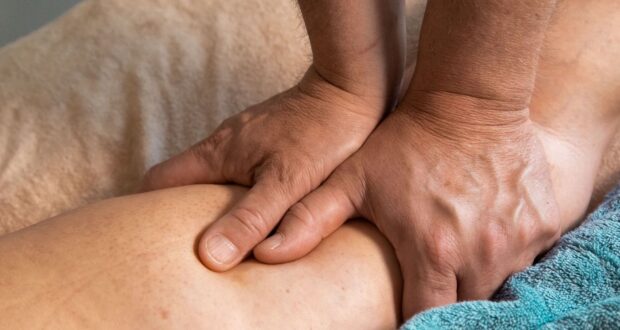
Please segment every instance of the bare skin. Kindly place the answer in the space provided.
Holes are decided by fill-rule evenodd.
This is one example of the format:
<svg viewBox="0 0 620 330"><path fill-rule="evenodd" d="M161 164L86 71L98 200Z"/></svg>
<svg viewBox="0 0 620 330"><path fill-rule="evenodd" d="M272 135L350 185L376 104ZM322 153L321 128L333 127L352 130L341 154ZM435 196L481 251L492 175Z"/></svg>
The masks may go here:
<svg viewBox="0 0 620 330"><path fill-rule="evenodd" d="M556 1L483 1L475 2L429 0L422 28L416 71L403 102L374 130L381 116L395 104L403 68L401 64L402 1L339 1L299 1L315 55L309 73L294 91L313 90L313 75L336 87L308 94L322 96L319 104L289 101L302 99L283 94L228 120L208 139L184 153L154 168L145 179L147 190L199 182L235 182L252 186L251 193L205 233L197 249L202 261L213 270L226 271L240 262L252 249L259 260L270 263L286 262L303 257L349 218L360 215L373 221L396 250L405 281L403 311L407 317L421 310L465 299L487 299L508 275L527 266L560 236L560 212L543 147L529 113L539 54ZM344 96L356 96L365 103L341 104ZM274 235L258 245L282 218L281 224Z"/></svg>
<svg viewBox="0 0 620 330"><path fill-rule="evenodd" d="M487 299L498 288L507 276L530 265L539 253L550 247L560 235L560 212L552 184L550 168L535 126L529 117L529 104L533 92L538 60L549 21L555 8L555 1L483 1L471 2L430 0L427 5L421 32L417 66L407 93L397 109L374 130L362 148L336 169L328 180L290 209L275 234L256 248L257 258L270 262L284 262L302 257L350 217L361 216L374 222L395 248L404 278L403 313L406 318L429 308L465 300Z"/></svg>
<svg viewBox="0 0 620 330"><path fill-rule="evenodd" d="M418 66L408 93L399 108L382 123L359 152L341 166L324 185L291 208L274 236L253 249L258 260L270 263L284 262L302 257L351 216L360 215L372 220L388 238L398 253L405 280L405 315L458 300L488 298L508 274L524 268L556 240L560 233L577 223L589 202L594 178L606 143L615 129L616 114L605 109L606 115L562 109L534 96L530 107L539 56L555 1L485 2L475 5L450 1L430 1L423 28ZM199 250L206 265L217 270L229 269L272 228L276 214L272 211L292 201L288 199L277 203L266 201L245 203L207 232ZM554 48L567 48L569 54L580 54L585 45L567 42L574 34L563 33L579 3L562 1L547 39L547 50L536 87L554 95L562 87L566 97L580 83L567 78L563 87L546 81L548 70L566 60ZM233 238L227 249L236 258L215 263L207 238L216 236ZM612 9L614 3L588 7L595 26L614 17L607 12L598 12L600 8ZM168 174L194 167L196 157L185 157ZM577 29L585 41L594 37L592 28ZM597 69L596 63L583 63L585 70ZM599 86L608 95L613 95L615 88ZM563 175L580 178L567 183L562 181ZM207 160L218 157L208 152L199 157ZM202 168L207 173L218 172L216 167ZM602 96L596 99L609 103L613 98ZM579 71L580 65L574 65L572 73ZM593 136L583 133L593 131L600 133ZM607 49L596 53L614 54ZM556 75L564 78L568 70ZM304 144L294 149L305 150ZM307 143L313 139L299 139Z"/></svg>
<svg viewBox="0 0 620 330"><path fill-rule="evenodd" d="M548 31L539 66L534 94L531 104L531 118L538 127L538 132L551 166L553 184L558 202L562 205L560 218L564 220L561 227L564 232L576 226L588 208L593 187L600 191L601 182L595 182L601 161L618 127L620 116L620 66L618 62L620 55L620 22L617 18L620 14L620 3L614 0L591 2L586 5L578 1L560 1ZM595 202L600 200L602 196L595 196Z"/></svg>
<svg viewBox="0 0 620 330"><path fill-rule="evenodd" d="M350 222L325 239L320 246L305 258L291 263L271 266L248 260L227 273L214 273L203 267L195 255L195 243L198 234L244 195L245 189L220 186L190 186L109 200L62 215L26 229L0 238L0 312L3 316L3 326L14 329L43 327L64 329L77 328L153 328L194 327L237 328L242 327L265 328L283 327L292 328L394 328L399 322L401 280L397 261L387 241L371 226L362 222ZM564 180L572 174L561 166L566 160L579 160L587 149L553 148L548 152L552 166L553 180L570 189L577 180ZM586 95L599 95L600 99L575 99L580 104L591 102L605 107L593 108L591 113L603 113L613 105L603 101L611 95L602 90L591 89ZM582 82L567 79L561 88L541 82L537 91L549 90L560 93ZM551 95L537 94L551 106L563 107L563 102ZM561 64L569 52L545 58ZM596 70L585 61L580 69L595 74ZM570 25L569 15L563 24Z"/></svg>
<svg viewBox="0 0 620 330"><path fill-rule="evenodd" d="M216 274L204 269L196 259L193 243L204 226L218 217L244 193L236 188L197 186L121 198L103 202L51 219L22 231L0 238L0 312L3 316L2 325L11 328L32 328L42 324L52 328L83 328L90 325L105 328L216 326L292 327L314 325L318 328L356 326L355 321L364 322L360 327L395 327L399 307L400 279L396 261L387 243L373 228L358 222L346 225L327 238L306 258L286 265L266 266L251 260L225 274ZM589 197L601 154L617 126L620 83L617 61L620 57L618 34L598 32L602 30L620 31L614 18L620 13L619 6L611 2L588 7L587 12L576 2L562 1L560 15L554 20L552 32L572 32L546 44L532 103L532 113L537 123L547 128L539 131L551 169L552 182L558 189L558 201L568 211L564 230L577 223L585 209L584 197L569 193L578 192ZM335 323L329 324L318 316L330 315Z"/></svg>
<svg viewBox="0 0 620 330"><path fill-rule="evenodd" d="M396 260L387 241L367 223L355 222L344 227L307 258L294 263L272 266L248 260L232 271L222 274L210 271L201 264L195 253L196 235L245 195L246 189L222 186L188 186L107 200L79 209L0 238L0 310L3 328L18 329L46 328L57 329L215 328L219 329L260 328L344 328L385 329L397 327L399 321L400 277Z"/></svg>
<svg viewBox="0 0 620 330"><path fill-rule="evenodd" d="M177 156L152 168L147 174L144 181L145 190L199 183L235 183L253 187L249 194L204 233L198 252L204 263L212 269L221 271L229 269L241 261L275 226L289 207L319 185L334 169L361 146L385 113L393 107L400 85L405 58L405 30L402 0L307 0L298 2L305 21L313 53L313 62L299 84L226 120L209 137Z"/></svg>

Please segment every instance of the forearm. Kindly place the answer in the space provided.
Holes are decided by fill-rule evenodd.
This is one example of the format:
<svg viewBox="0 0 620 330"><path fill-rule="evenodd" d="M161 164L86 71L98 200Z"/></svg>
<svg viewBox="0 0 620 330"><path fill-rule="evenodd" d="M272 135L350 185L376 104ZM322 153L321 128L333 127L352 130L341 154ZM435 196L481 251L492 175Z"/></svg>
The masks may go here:
<svg viewBox="0 0 620 330"><path fill-rule="evenodd" d="M527 106L533 89L539 55L549 21L555 6L555 0L532 0L514 1L510 0L490 1L429 0L421 33L418 62L412 85L413 90L439 92L470 96L475 98L500 101L519 109Z"/></svg>
<svg viewBox="0 0 620 330"><path fill-rule="evenodd" d="M310 39L313 55L313 69L327 81L350 93L363 97L373 104L380 104L381 110L394 104L400 86L405 60L405 35L404 0L298 0Z"/></svg>

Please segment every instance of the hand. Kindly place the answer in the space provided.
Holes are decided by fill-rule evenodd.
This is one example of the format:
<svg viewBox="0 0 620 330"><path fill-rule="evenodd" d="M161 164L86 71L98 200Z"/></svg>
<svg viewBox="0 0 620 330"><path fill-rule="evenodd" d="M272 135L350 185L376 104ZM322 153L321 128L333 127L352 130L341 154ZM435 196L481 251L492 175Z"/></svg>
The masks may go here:
<svg viewBox="0 0 620 330"><path fill-rule="evenodd" d="M374 222L395 248L404 278L403 309L404 318L428 308L464 300L488 298L510 274L531 264L536 256L551 245L559 236L558 213L544 152L525 110L498 111L503 105L462 96L433 94L424 92L410 97L376 129L362 148L336 170L326 182L291 208L274 235L255 249L255 257L264 262L282 262L303 256L350 217L362 216ZM472 113L472 107L493 116L469 118L461 113ZM271 240L280 240L280 244L274 250Z"/></svg>
<svg viewBox="0 0 620 330"><path fill-rule="evenodd" d="M199 183L222 183L231 182L252 187L248 194L225 215L209 227L203 235L198 248L200 258L211 269L221 271L231 268L240 262L248 252L268 235L289 207L324 181L333 170L361 146L381 118L386 102L379 98L357 96L330 84L311 68L299 85L224 121L213 134L181 154L154 167L148 172L144 180L144 189L148 190Z"/></svg>

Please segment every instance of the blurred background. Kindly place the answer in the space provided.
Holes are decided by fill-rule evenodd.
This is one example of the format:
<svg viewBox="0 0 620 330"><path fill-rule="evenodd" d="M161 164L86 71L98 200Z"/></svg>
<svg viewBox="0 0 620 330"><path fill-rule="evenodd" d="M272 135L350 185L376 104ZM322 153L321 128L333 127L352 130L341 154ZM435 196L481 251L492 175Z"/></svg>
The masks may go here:
<svg viewBox="0 0 620 330"><path fill-rule="evenodd" d="M50 21L59 16L81 0L0 0L0 47L1 47L35 30Z"/></svg>

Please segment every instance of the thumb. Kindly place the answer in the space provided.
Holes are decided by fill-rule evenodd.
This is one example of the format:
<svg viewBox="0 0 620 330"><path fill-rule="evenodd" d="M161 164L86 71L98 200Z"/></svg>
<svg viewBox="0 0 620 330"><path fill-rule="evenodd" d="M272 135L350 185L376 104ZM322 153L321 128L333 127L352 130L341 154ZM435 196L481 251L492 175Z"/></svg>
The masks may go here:
<svg viewBox="0 0 620 330"><path fill-rule="evenodd" d="M236 205L222 217L208 227L202 235L198 244L198 253L201 260L208 268L217 271L225 271L237 265L251 250L257 244L264 239L275 226L290 206L302 197L305 192L288 189L278 180L268 176L256 183Z"/></svg>
<svg viewBox="0 0 620 330"><path fill-rule="evenodd" d="M355 215L355 206L346 189L342 179L338 177L333 177L290 208L284 217L278 229L277 233L261 243L254 250L254 256L259 260L266 263L280 263L295 260L302 257L318 246L320 242L343 224L346 220Z"/></svg>
<svg viewBox="0 0 620 330"><path fill-rule="evenodd" d="M405 320L427 309L457 302L457 281L456 274L452 271L437 265L442 260L432 260L429 262L424 262L425 258L415 258L416 253L411 253L412 244L406 244L407 246L399 246L396 250L399 261L404 282L403 291L403 316Z"/></svg>
<svg viewBox="0 0 620 330"><path fill-rule="evenodd" d="M207 139L195 145L183 152L151 168L145 175L142 186L141 191L147 191L185 185L200 183L223 183L227 182L222 173L219 158L215 153L211 147L211 143Z"/></svg>

